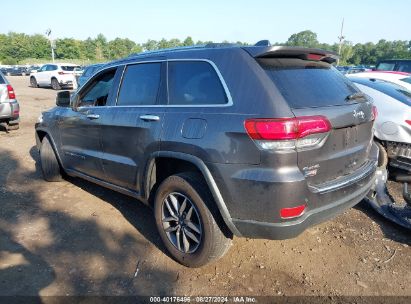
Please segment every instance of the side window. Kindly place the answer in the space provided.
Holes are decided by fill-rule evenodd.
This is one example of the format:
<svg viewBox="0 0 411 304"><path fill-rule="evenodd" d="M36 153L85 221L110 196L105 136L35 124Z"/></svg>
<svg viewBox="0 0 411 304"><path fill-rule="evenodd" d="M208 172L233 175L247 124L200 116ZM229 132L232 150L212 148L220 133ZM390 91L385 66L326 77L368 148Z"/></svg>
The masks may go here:
<svg viewBox="0 0 411 304"><path fill-rule="evenodd" d="M46 71L52 71L57 70L57 66L53 65L48 65L46 69Z"/></svg>
<svg viewBox="0 0 411 304"><path fill-rule="evenodd" d="M121 85L117 103L117 105L123 106L136 105L154 105L157 101L157 97L160 85L161 71L161 63L140 63L142 64L131 65L127 66L123 76L123 80Z"/></svg>
<svg viewBox="0 0 411 304"><path fill-rule="evenodd" d="M40 70L39 71L39 72L43 72L47 70L48 66L49 65L45 65L43 66L42 66Z"/></svg>
<svg viewBox="0 0 411 304"><path fill-rule="evenodd" d="M116 69L104 73L96 77L90 86L88 86L84 94L81 94L80 99L79 107L96 106L105 106L111 89L116 71Z"/></svg>
<svg viewBox="0 0 411 304"><path fill-rule="evenodd" d="M220 80L213 66L207 62L201 61L169 61L168 67L169 105L209 105L226 104L228 100L226 93Z"/></svg>

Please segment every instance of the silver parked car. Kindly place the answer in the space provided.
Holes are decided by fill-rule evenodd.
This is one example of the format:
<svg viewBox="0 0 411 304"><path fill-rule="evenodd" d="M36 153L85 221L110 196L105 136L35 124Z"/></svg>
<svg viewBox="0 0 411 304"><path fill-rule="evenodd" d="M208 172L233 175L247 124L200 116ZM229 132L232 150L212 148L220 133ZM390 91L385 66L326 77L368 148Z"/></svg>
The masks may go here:
<svg viewBox="0 0 411 304"><path fill-rule="evenodd" d="M19 128L19 114L20 108L13 88L1 72L0 73L0 123L5 124L8 130L15 130Z"/></svg>
<svg viewBox="0 0 411 304"><path fill-rule="evenodd" d="M397 168L405 170L411 173L411 92L401 86L382 80L371 78L350 77L360 90L372 98L378 110L378 114L375 125L375 137L384 148L385 152L382 156L390 160L390 165Z"/></svg>

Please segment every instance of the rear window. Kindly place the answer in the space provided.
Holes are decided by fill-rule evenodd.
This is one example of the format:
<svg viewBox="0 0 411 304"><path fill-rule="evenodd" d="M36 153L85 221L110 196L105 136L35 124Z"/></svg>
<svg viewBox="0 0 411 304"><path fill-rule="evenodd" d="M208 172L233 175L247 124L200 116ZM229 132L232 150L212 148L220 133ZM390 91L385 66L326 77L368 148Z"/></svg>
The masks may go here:
<svg viewBox="0 0 411 304"><path fill-rule="evenodd" d="M355 78L353 81L360 84L364 85L381 92L395 99L396 99L405 104L411 106L411 92L400 86L393 83L387 82L382 80L370 79L359 78Z"/></svg>
<svg viewBox="0 0 411 304"><path fill-rule="evenodd" d="M0 71L0 84L5 84L6 82L2 74L1 73Z"/></svg>
<svg viewBox="0 0 411 304"><path fill-rule="evenodd" d="M293 108L322 107L327 106L342 105L346 104L346 97L352 94L358 92L358 89L344 76L333 67L327 63L310 61L291 58L268 58L257 60L274 83L284 98L289 104Z"/></svg>
<svg viewBox="0 0 411 304"><path fill-rule="evenodd" d="M229 102L223 86L216 72L216 71L210 63L203 61L177 61L168 63L168 69L169 73L168 77L169 95L169 105L213 105L226 104Z"/></svg>
<svg viewBox="0 0 411 304"><path fill-rule="evenodd" d="M74 71L75 68L81 68L78 66L61 66L61 69L64 71Z"/></svg>

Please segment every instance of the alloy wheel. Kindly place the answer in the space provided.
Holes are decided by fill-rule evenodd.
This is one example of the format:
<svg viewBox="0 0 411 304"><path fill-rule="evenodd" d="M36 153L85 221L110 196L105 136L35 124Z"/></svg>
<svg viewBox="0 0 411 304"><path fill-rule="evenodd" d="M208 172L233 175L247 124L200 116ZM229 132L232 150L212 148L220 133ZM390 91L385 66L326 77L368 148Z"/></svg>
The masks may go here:
<svg viewBox="0 0 411 304"><path fill-rule="evenodd" d="M171 192L164 200L162 206L162 225L167 237L174 247L183 253L193 253L198 249L202 239L202 227L200 218L196 207L186 195L176 192Z"/></svg>

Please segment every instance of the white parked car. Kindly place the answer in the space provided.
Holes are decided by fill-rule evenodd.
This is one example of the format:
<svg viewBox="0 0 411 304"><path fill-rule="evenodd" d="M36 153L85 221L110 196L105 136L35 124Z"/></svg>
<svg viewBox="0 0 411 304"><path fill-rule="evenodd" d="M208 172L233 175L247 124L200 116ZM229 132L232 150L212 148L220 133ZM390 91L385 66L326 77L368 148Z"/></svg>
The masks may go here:
<svg viewBox="0 0 411 304"><path fill-rule="evenodd" d="M357 73L353 75L347 75L345 76L352 77L356 77L372 79L382 80L393 83L405 88L410 91L411 91L411 74L402 72L390 71L371 71L373 72L369 72Z"/></svg>
<svg viewBox="0 0 411 304"><path fill-rule="evenodd" d="M375 123L375 137L385 150L381 158L389 159L391 166L411 172L411 92L395 84L382 80L371 78L349 77L360 90L372 98L378 110L378 114Z"/></svg>
<svg viewBox="0 0 411 304"><path fill-rule="evenodd" d="M37 72L30 73L30 85L33 87L51 87L55 90L59 90L64 87L68 88L72 88L76 85L75 80L74 69L79 67L78 65L67 63L57 63L55 64L46 64L41 67Z"/></svg>

